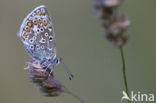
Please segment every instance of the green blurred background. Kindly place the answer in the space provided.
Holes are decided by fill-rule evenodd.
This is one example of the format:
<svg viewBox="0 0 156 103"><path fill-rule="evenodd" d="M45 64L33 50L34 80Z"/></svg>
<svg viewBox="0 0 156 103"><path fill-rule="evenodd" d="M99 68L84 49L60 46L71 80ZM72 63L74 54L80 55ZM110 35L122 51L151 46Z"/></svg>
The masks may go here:
<svg viewBox="0 0 156 103"><path fill-rule="evenodd" d="M57 55L64 58L64 61L68 66L75 76L74 80L69 81L63 70L61 65L55 68L55 75L60 82L80 96L85 99L87 103L119 103L124 89L121 66L121 59L119 50L110 44L103 36L103 30L100 25L100 21L93 16L92 7L92 0L0 0L0 73L0 103L79 103L77 100L66 94L52 98L45 97L40 93L39 89L35 84L31 83L28 75L24 68L26 66L26 62L31 59L25 51L22 43L16 35L25 16L35 8L35 7L43 4L46 5L53 19L53 25L54 23L57 42ZM127 77L130 90L139 91L146 93L154 93L156 96L156 84L155 80L156 76L156 45L156 0L125 0L120 9L121 12L126 12L131 20L130 36L130 40L124 48L127 66Z"/></svg>

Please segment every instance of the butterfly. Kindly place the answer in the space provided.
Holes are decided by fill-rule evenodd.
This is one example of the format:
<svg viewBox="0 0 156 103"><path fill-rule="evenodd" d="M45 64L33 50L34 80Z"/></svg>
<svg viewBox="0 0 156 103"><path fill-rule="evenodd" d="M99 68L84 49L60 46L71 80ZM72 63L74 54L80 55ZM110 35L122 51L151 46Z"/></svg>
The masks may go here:
<svg viewBox="0 0 156 103"><path fill-rule="evenodd" d="M26 16L22 23L19 31L18 36L23 43L26 50L30 56L40 67L44 67L52 69L51 70L51 72L53 72L53 68L61 63L63 64L65 68L70 79L74 76L69 72L69 71L62 61L62 59L57 58L56 53L56 41L55 34L53 26L52 20L48 12L48 11L44 5L42 5L37 7Z"/></svg>

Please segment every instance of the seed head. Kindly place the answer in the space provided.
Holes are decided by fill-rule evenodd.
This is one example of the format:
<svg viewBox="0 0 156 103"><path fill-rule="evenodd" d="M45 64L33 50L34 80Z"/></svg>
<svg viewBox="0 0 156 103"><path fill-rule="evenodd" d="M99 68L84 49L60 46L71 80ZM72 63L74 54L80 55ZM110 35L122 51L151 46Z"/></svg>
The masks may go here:
<svg viewBox="0 0 156 103"><path fill-rule="evenodd" d="M128 39L128 35L127 30L130 24L130 22L127 16L123 14L118 14L116 15L115 15L113 20L109 21L103 21L103 25L105 29L105 34L106 38L110 41L115 45L119 47L124 45L127 41Z"/></svg>
<svg viewBox="0 0 156 103"><path fill-rule="evenodd" d="M29 61L31 62L28 62L28 65L26 69L28 71L30 78L31 79L33 83L37 84L38 87L39 85L40 90L47 96L58 96L63 92L65 91L64 87L56 80L53 74L49 68L44 68L38 65L37 64L37 63L33 61Z"/></svg>
<svg viewBox="0 0 156 103"><path fill-rule="evenodd" d="M93 5L94 13L97 18L106 19L110 18L113 14L115 8L119 6L120 5L122 0L94 0Z"/></svg>

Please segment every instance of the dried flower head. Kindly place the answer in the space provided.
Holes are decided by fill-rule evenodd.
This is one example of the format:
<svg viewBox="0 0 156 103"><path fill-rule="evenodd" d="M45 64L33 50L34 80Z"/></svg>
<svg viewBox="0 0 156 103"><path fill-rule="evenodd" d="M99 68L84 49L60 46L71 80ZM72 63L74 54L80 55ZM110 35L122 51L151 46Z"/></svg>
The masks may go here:
<svg viewBox="0 0 156 103"><path fill-rule="evenodd" d="M130 22L127 16L123 14L117 14L119 15L115 15L113 20L109 21L103 21L103 25L105 29L105 34L106 38L114 44L119 47L124 45L127 41L128 39L128 35L127 30L130 24Z"/></svg>
<svg viewBox="0 0 156 103"><path fill-rule="evenodd" d="M94 0L93 6L94 10L94 13L97 18L106 19L110 18L113 14L114 8L118 7L121 3L121 0Z"/></svg>
<svg viewBox="0 0 156 103"><path fill-rule="evenodd" d="M33 83L37 84L37 87L38 85L40 89L45 95L46 96L50 97L62 95L60 94L63 93L63 92L68 94L72 96L78 100L82 103L85 103L85 101L77 95L72 92L66 88L56 80L53 74L49 68L44 68L38 65L37 62L33 61L29 61L31 62L28 62L28 65L26 69L28 72Z"/></svg>
<svg viewBox="0 0 156 103"><path fill-rule="evenodd" d="M110 7L111 8L116 7L120 5L122 0L102 0L103 5L106 7Z"/></svg>
<svg viewBox="0 0 156 103"><path fill-rule="evenodd" d="M123 46L127 41L128 39L128 35L127 30L130 24L130 22L127 16L123 14L118 14L116 10L122 2L124 0L94 0L93 6L95 15L96 17L101 19L102 21L102 25L105 30L105 34L106 38L116 46L119 47Z"/></svg>
<svg viewBox="0 0 156 103"><path fill-rule="evenodd" d="M37 65L37 63L33 61L29 62L28 61L28 65L26 69L28 72L30 76L30 79L39 86L41 91L44 93L45 93L46 96L57 96L61 94L61 93L65 91L64 87L56 80L53 74L54 73L49 72L52 71L48 68L42 68L41 66Z"/></svg>

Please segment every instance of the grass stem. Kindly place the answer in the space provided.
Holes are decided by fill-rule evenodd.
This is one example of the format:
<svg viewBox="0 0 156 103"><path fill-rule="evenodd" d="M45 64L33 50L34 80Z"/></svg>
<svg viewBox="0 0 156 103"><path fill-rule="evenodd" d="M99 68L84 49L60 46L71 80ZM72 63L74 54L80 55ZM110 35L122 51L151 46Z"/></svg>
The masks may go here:
<svg viewBox="0 0 156 103"><path fill-rule="evenodd" d="M64 86L63 85L65 92L66 93L70 95L82 103L86 103L84 100L74 93L68 89Z"/></svg>
<svg viewBox="0 0 156 103"><path fill-rule="evenodd" d="M126 65L125 60L123 47L120 47L121 56L122 60L123 68L122 66L123 72L124 83L127 95L130 96L129 93L127 80L126 73ZM128 103L130 103L132 102L128 100Z"/></svg>

